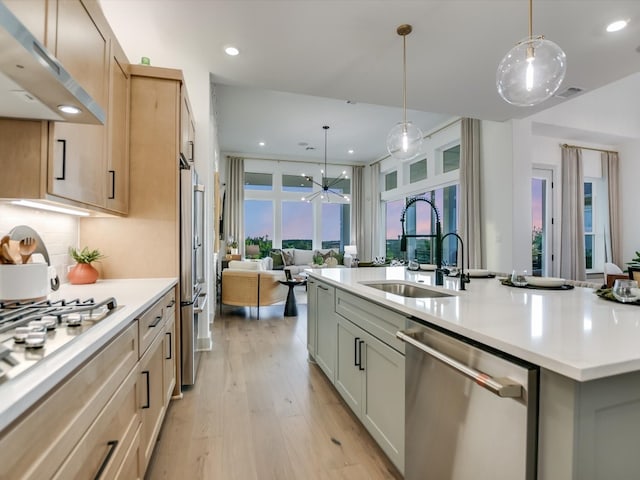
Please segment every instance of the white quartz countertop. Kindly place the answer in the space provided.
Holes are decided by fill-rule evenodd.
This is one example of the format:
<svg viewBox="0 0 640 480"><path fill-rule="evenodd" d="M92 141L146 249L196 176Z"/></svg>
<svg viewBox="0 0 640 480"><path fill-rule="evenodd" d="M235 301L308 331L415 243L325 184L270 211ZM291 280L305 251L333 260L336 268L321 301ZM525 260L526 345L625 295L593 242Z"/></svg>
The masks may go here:
<svg viewBox="0 0 640 480"><path fill-rule="evenodd" d="M96 284L80 285L63 284L58 291L49 295L50 300L84 298L92 297L98 302L114 296L119 308L107 317L58 350L47 356L31 368L12 379L0 384L0 432L51 390L58 383L86 361L134 320L139 315L161 298L168 290L177 284L177 278L154 278L148 279L99 280Z"/></svg>
<svg viewBox="0 0 640 480"><path fill-rule="evenodd" d="M472 278L465 291L458 291L458 279L445 277L444 287L436 287L434 273L409 271L404 267L372 267L366 268L308 270L309 274L328 283L409 316L414 316L575 380L586 381L640 370L640 307L604 300L595 295L592 288L575 288L571 290L547 290L519 288L503 286L497 278ZM375 280L398 280L415 282L438 289L444 289L454 296L441 298L407 298L381 291L360 283Z"/></svg>

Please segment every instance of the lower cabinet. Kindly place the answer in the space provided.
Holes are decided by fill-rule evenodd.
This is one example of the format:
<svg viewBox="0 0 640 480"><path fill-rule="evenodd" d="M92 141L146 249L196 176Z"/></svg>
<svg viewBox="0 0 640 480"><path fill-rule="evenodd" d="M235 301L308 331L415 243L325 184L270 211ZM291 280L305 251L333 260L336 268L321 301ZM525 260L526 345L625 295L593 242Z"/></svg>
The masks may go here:
<svg viewBox="0 0 640 480"><path fill-rule="evenodd" d="M406 357L346 319L339 318L337 324L337 362L335 372L335 387L369 432L402 473L404 470L404 388L405 358Z"/></svg>
<svg viewBox="0 0 640 480"><path fill-rule="evenodd" d="M112 479L133 480L143 478L154 448L175 383L176 376L175 349L175 304L176 292L174 287L130 324L80 368L49 393L18 422L10 428L0 433L0 479Z"/></svg>
<svg viewBox="0 0 640 480"><path fill-rule="evenodd" d="M315 358L316 338L317 320L318 308L317 301L318 281L314 279L309 278L307 282L307 347L309 355Z"/></svg>
<svg viewBox="0 0 640 480"><path fill-rule="evenodd" d="M165 357L164 352L164 334L156 335L156 337L139 362L139 387L141 422L141 448L142 452L141 459L141 471L145 471L154 449L156 438L161 426L165 411L164 368Z"/></svg>
<svg viewBox="0 0 640 480"><path fill-rule="evenodd" d="M317 305L315 359L318 365L333 384L335 378L336 344L337 315L335 312L335 288L318 282L317 289Z"/></svg>
<svg viewBox="0 0 640 480"><path fill-rule="evenodd" d="M140 478L137 462L134 469L128 468L128 472L134 476L119 477L118 473L122 468L124 463L129 463L138 458L138 452L134 444L140 426L138 414L138 393L137 383L139 379L134 368L88 430L53 478L57 480L92 478L110 479L119 478Z"/></svg>

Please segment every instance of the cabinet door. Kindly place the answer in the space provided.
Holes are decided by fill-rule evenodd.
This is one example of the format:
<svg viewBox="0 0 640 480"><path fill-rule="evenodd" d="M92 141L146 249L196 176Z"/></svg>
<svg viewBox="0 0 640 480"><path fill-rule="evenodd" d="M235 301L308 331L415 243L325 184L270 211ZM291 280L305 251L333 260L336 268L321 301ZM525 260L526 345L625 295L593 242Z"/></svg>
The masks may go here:
<svg viewBox="0 0 640 480"><path fill-rule="evenodd" d="M348 321L342 318L338 318L337 327L337 362L335 372L335 387L356 415L360 417L362 398L362 356L364 352L364 339L365 332Z"/></svg>
<svg viewBox="0 0 640 480"><path fill-rule="evenodd" d="M316 345L316 353L315 358L317 363L333 384L335 380L336 349L337 329L337 319L335 311L335 288L319 283L317 287L317 307L316 330L317 334Z"/></svg>
<svg viewBox="0 0 640 480"><path fill-rule="evenodd" d="M316 354L316 334L318 306L317 302L318 282L315 280L310 279L307 283L307 347L309 355L314 358Z"/></svg>
<svg viewBox="0 0 640 480"><path fill-rule="evenodd" d="M96 25L83 3L95 4L97 0L58 0L56 11L55 48L55 56L70 74L86 90L88 94L104 108L106 104L107 94L106 88L108 75L108 47L106 38ZM49 45L50 50L53 45Z"/></svg>
<svg viewBox="0 0 640 480"><path fill-rule="evenodd" d="M180 151L184 157L189 162L194 162L194 150L195 128L188 98L184 85L181 89L181 142Z"/></svg>
<svg viewBox="0 0 640 480"><path fill-rule="evenodd" d="M128 212L129 194L129 119L130 97L130 82L127 70L127 59L116 41L112 39L110 60L109 103L107 159L106 208L125 214Z"/></svg>
<svg viewBox="0 0 640 480"><path fill-rule="evenodd" d="M136 383L139 379L136 368L134 368L79 442L53 478L57 480L63 480L93 478L102 478L107 479L116 478L116 472L124 462L128 461L127 455L131 454L136 458L135 452L130 452L130 447L139 429L138 400L138 388Z"/></svg>
<svg viewBox="0 0 640 480"><path fill-rule="evenodd" d="M139 362L140 388L141 436L141 459L140 472L145 471L154 449L156 439L160 429L164 412L164 388L163 383L164 377L163 373L164 359L164 335L160 334L156 336L151 345Z"/></svg>
<svg viewBox="0 0 640 480"><path fill-rule="evenodd" d="M361 421L377 442L402 473L404 468L405 376L405 357L395 350L369 334L365 334L365 342L362 362L364 370L364 378Z"/></svg>
<svg viewBox="0 0 640 480"><path fill-rule="evenodd" d="M175 334L176 330L175 326L175 309L167 321L164 336L164 381L163 383L165 399L165 405L168 405L173 393L176 379L176 365Z"/></svg>
<svg viewBox="0 0 640 480"><path fill-rule="evenodd" d="M31 33L34 37L44 45L46 40L45 35L46 9L46 0L32 0L28 1L20 0L2 0L9 9Z"/></svg>

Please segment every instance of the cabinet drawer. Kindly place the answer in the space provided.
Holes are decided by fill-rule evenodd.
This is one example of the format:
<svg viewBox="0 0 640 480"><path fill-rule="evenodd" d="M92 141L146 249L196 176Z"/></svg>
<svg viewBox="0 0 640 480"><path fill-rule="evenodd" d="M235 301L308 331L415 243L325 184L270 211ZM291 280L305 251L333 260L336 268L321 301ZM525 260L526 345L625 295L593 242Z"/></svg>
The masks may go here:
<svg viewBox="0 0 640 480"><path fill-rule="evenodd" d="M337 289L336 292L336 312L403 354L406 350L403 342L396 338L396 332L405 328L406 318L399 314L383 307L374 304L369 301Z"/></svg>
<svg viewBox="0 0 640 480"><path fill-rule="evenodd" d="M166 306L170 303L170 298L172 294L175 302L175 296L172 289L162 298L140 316L138 320L138 324L140 341L140 345L139 356L142 357L157 335L163 332Z"/></svg>
<svg viewBox="0 0 640 480"><path fill-rule="evenodd" d="M82 436L89 428L98 414L103 408L136 364L138 357L138 331L135 321L49 395L0 439L0 478L25 480L30 479L51 478Z"/></svg>
<svg viewBox="0 0 640 480"><path fill-rule="evenodd" d="M55 476L55 480L86 479L100 478L105 479L116 478L116 472L124 461L140 425L140 421L138 405L138 389L136 383L139 378L135 367L121 386L74 449Z"/></svg>

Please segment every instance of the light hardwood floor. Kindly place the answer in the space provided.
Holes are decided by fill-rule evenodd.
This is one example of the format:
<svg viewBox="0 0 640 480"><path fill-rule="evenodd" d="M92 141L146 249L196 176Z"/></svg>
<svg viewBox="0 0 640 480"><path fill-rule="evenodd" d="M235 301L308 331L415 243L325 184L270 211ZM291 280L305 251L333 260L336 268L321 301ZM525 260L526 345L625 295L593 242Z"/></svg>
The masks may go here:
<svg viewBox="0 0 640 480"><path fill-rule="evenodd" d="M203 479L239 480L290 479L300 480L329 479L357 480L398 479L402 477L343 402L317 365L308 362L306 347L306 305L298 304L298 317L282 317L283 305L261 307L259 321L255 319L256 309L252 308L252 319L247 308L225 307L223 317L217 313L213 328L213 351L203 353L195 387L184 392L184 399L171 402L146 478L150 480Z"/></svg>

